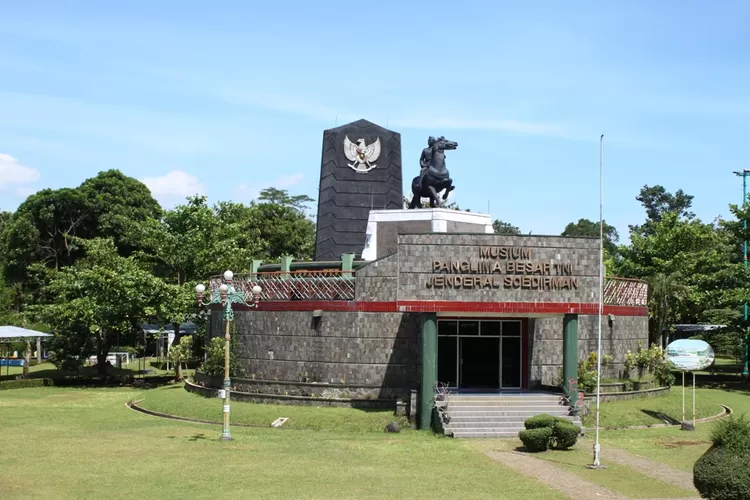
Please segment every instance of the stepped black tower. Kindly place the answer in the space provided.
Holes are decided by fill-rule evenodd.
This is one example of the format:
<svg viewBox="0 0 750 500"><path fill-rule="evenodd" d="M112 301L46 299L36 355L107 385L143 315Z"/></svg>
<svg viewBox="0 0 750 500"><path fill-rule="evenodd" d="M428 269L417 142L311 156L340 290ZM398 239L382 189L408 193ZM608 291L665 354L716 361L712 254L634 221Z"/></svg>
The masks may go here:
<svg viewBox="0 0 750 500"><path fill-rule="evenodd" d="M403 209L401 142L400 134L362 119L342 126L324 131L318 204L315 261L340 260L342 253L353 253L359 258L365 246L366 231L370 209Z"/></svg>

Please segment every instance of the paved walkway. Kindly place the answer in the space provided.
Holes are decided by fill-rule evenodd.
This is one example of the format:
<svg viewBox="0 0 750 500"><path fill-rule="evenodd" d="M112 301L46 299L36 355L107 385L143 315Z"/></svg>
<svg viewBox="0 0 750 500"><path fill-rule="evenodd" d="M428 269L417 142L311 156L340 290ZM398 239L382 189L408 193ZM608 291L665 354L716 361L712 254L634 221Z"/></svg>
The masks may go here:
<svg viewBox="0 0 750 500"><path fill-rule="evenodd" d="M643 474L662 481L694 492L697 498L700 496L698 492L694 487L692 473L681 471L662 463L658 462L608 446L601 452L604 459L627 466Z"/></svg>
<svg viewBox="0 0 750 500"><path fill-rule="evenodd" d="M536 458L529 454L512 451L487 451L486 455L521 474L531 477L576 500L630 500L630 498L614 492L602 486L590 482L545 460ZM635 456L621 450L616 450L608 447L606 451L602 456L608 460L628 466L643 474L686 489L693 490L691 474L676 470L668 466L640 457ZM696 490L696 496L682 499L673 498L668 500L700 500L699 496ZM644 500L666 500L668 499L640 499Z"/></svg>

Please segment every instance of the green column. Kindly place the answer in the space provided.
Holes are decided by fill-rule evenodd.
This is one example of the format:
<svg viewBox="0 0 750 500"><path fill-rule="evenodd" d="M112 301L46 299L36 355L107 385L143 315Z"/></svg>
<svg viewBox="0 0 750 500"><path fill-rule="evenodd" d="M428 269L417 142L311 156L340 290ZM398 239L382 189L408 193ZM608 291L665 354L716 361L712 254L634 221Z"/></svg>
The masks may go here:
<svg viewBox="0 0 750 500"><path fill-rule="evenodd" d="M574 314L566 314L563 319L563 390L567 398L574 398L578 391L578 316Z"/></svg>
<svg viewBox="0 0 750 500"><path fill-rule="evenodd" d="M285 280L290 279L290 274L289 274L292 262L294 257L290 255L286 255L281 257L280 269L282 273L280 278Z"/></svg>
<svg viewBox="0 0 750 500"><path fill-rule="evenodd" d="M353 269L353 263L355 255L354 253L345 253L341 255L342 259L342 277L350 278L352 276L351 272Z"/></svg>
<svg viewBox="0 0 750 500"><path fill-rule="evenodd" d="M252 279L257 279L257 275L259 267L261 266L263 261L261 260L254 259L251 263L251 269Z"/></svg>
<svg viewBox="0 0 750 500"><path fill-rule="evenodd" d="M419 429L427 429L431 428L433 410L434 388L437 376L437 338L436 317L436 313L424 313L422 323L422 376L420 396Z"/></svg>

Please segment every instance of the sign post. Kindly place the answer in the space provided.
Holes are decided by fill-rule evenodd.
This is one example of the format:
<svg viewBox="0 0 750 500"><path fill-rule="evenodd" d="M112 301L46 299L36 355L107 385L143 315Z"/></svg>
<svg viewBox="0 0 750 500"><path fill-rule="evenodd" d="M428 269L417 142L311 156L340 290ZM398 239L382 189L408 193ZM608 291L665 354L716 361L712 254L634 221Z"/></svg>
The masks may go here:
<svg viewBox="0 0 750 500"><path fill-rule="evenodd" d="M715 356L712 348L706 341L690 339L681 339L673 342L668 345L666 351L666 357L667 361L672 368L682 371L682 393L683 397L682 406L682 413L681 430L694 430L696 418L695 383L695 371L710 367L714 362ZM692 423L686 422L685 415L685 372L692 372L693 376L693 414Z"/></svg>

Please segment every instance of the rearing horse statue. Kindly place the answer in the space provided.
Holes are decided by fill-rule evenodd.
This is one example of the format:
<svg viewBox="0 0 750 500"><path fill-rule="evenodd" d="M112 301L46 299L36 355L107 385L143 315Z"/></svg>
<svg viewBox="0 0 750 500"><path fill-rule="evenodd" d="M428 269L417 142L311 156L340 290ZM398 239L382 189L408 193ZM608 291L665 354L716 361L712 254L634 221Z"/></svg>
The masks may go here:
<svg viewBox="0 0 750 500"><path fill-rule="evenodd" d="M447 199L448 195L455 187L446 166L445 155L445 150L455 150L458 146L457 142L450 141L441 136L436 139L431 136L428 140L428 147L423 150L420 162L422 169L419 176L415 177L412 182L412 190L413 196L409 206L409 209L422 208L421 198L425 197L430 199L430 207L434 208L440 205L439 193L444 190L442 197L443 201Z"/></svg>

